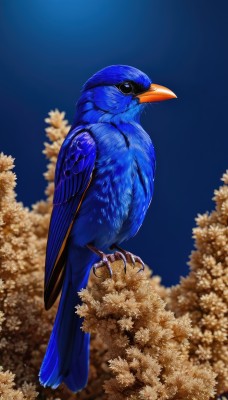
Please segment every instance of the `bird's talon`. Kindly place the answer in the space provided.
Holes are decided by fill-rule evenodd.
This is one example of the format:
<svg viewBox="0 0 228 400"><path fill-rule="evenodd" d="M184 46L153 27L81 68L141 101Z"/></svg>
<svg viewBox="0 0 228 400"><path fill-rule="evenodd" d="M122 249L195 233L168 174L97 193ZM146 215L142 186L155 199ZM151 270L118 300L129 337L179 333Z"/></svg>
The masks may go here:
<svg viewBox="0 0 228 400"><path fill-rule="evenodd" d="M138 263L142 266L141 267L138 272L144 271L145 267L145 265L141 258L140 257L135 255L130 252L127 251L116 245L114 245L110 248L116 248L119 250L118 253L121 253L122 256L124 256L125 260L126 261L131 264L132 264L133 268L135 267L136 263ZM124 269L126 273L126 264L124 264Z"/></svg>
<svg viewBox="0 0 228 400"><path fill-rule="evenodd" d="M92 245L88 245L88 247L98 255L101 257L101 261L93 265L93 272L96 277L101 278L103 277L97 275L96 273L97 269L101 268L102 267L106 267L108 270L111 279L113 274L112 269L110 263L112 263L120 259L123 263L124 271L126 275L127 267L127 262L132 264L134 268L137 261L141 266L141 267L138 272L140 272L144 270L144 264L140 257L136 256L133 254L122 249L117 246L111 246L111 249L115 247L119 250L114 253L108 254L106 254L98 250L93 246Z"/></svg>
<svg viewBox="0 0 228 400"><path fill-rule="evenodd" d="M98 264L100 263L95 263L97 264L94 264L93 268L93 272L96 277L100 279L102 277L98 275L97 274L96 272L99 267Z"/></svg>
<svg viewBox="0 0 228 400"><path fill-rule="evenodd" d="M118 251L113 254L115 257L115 259L120 260L122 260L124 268L124 272L126 273L127 262L126 258L124 254Z"/></svg>
<svg viewBox="0 0 228 400"><path fill-rule="evenodd" d="M96 272L98 268L106 267L108 270L111 278L112 276L112 270L110 265L108 256L104 255L101 261L97 263L95 263L93 267L93 271L94 275L98 278L102 278L102 276L98 276Z"/></svg>
<svg viewBox="0 0 228 400"><path fill-rule="evenodd" d="M104 254L101 261L93 265L93 272L96 277L101 278L103 277L97 275L96 271L100 268L105 267L107 268L110 276L112 279L113 274L112 269L110 265L110 263L112 263L118 260L123 260L124 270L126 274L126 267L127 261L124 255L120 252L114 252L116 253L106 255Z"/></svg>
<svg viewBox="0 0 228 400"><path fill-rule="evenodd" d="M132 253L128 252L126 252L126 257L129 263L133 265L134 268L135 266L135 257Z"/></svg>
<svg viewBox="0 0 228 400"><path fill-rule="evenodd" d="M145 265L141 258L137 257L137 260L136 260L141 266L141 267L138 271L137 273L142 272L144 271L145 267Z"/></svg>
<svg viewBox="0 0 228 400"><path fill-rule="evenodd" d="M108 263L107 267L110 277L111 279L113 274L112 269L109 263Z"/></svg>

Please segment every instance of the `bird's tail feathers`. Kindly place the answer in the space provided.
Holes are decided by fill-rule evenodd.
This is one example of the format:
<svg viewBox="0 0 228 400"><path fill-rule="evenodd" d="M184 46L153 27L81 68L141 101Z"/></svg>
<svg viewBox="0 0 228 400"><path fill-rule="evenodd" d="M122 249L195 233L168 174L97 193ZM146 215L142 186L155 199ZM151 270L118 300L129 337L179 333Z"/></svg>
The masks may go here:
<svg viewBox="0 0 228 400"><path fill-rule="evenodd" d="M74 392L81 390L87 384L89 364L89 343L90 341L89 334L82 331L81 327L82 321L75 313L75 306L80 303L80 299L77 293L79 290L86 287L92 262L86 264L86 268L78 265L79 260L75 260L76 262L75 268L77 271L77 276L72 277L72 272L70 262L67 262L65 275L61 297L54 325L40 371L39 377L40 381L43 386L49 386L55 389L63 382ZM76 287L74 284L76 281Z"/></svg>

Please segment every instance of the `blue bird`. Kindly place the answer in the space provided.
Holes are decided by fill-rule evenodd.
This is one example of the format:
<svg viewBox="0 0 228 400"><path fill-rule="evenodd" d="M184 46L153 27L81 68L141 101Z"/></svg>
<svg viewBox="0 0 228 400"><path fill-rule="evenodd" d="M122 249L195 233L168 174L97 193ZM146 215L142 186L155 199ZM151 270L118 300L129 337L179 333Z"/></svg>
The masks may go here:
<svg viewBox="0 0 228 400"><path fill-rule="evenodd" d="M86 287L91 268L94 264L94 272L105 265L112 275L111 262L120 258L126 267L126 261L143 263L140 258L122 249L120 244L134 236L143 222L153 194L155 169L155 157L154 148L149 136L140 125L140 115L146 103L162 101L176 97L174 93L166 88L152 83L150 78L138 69L124 65L114 65L105 68L93 75L85 84L76 107L76 112L73 124L60 149L55 172L55 188L52 214L50 223L46 253L44 301L47 310L51 307L62 290L59 306L54 325L39 375L41 384L55 388L63 382L74 392L81 390L87 383L89 366L89 335L81 330L82 321L75 313L75 306L81 302L77 292ZM109 249L117 249L109 254Z"/></svg>

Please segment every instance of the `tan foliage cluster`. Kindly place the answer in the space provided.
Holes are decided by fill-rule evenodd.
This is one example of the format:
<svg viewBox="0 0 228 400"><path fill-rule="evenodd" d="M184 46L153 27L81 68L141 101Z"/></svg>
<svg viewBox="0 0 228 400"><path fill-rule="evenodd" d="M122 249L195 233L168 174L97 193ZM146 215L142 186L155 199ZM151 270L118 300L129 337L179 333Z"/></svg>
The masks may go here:
<svg viewBox="0 0 228 400"><path fill-rule="evenodd" d="M217 392L222 393L228 391L228 343L227 339L228 327L228 170L222 177L224 185L214 192L214 198L217 207L213 212L198 216L196 220L198 226L193 229L193 233L196 249L192 252L189 263L191 270L189 276L182 278L181 283L171 289L170 308L179 316L188 314L192 322L193 331L190 344L190 356L196 363L201 364L210 365L217 376Z"/></svg>
<svg viewBox="0 0 228 400"><path fill-rule="evenodd" d="M85 326L92 332L90 377L87 387L80 393L73 395L62 385L55 391L45 389L38 384L38 372L48 341L57 307L48 312L43 311L43 272L47 234L52 204L54 171L58 153L63 140L69 129L64 113L55 110L50 112L46 121L48 125L46 132L50 142L45 144L44 152L49 160L47 171L45 177L48 183L46 191L47 200L36 203L30 211L17 202L15 196L15 176L12 171L13 159L2 154L0 158L0 292L0 365L0 400L33 400L38 393L38 399L85 400L109 400L121 398L138 399L175 399L208 400L213 392L213 377L210 371L196 365L202 361L193 348L197 346L197 338L194 325L194 343L188 337L190 329L186 315L192 308L186 304L180 311L179 302L172 291L172 304L177 303L177 310L183 317L177 319L171 312L165 310L164 298L168 298L169 291L160 285L160 278L152 276L148 268L143 274L136 274L129 264L127 275L123 274L122 267L115 265L114 279L101 280L91 277L89 288L83 294L85 302L80 310L81 314L86 315ZM220 195L220 203L222 210L224 227L227 211ZM224 241L218 239L217 253L222 252ZM189 345L191 350L194 365L188 359ZM219 340L216 352L219 352L219 343L223 349L224 342ZM187 298L187 290L183 289L181 296ZM212 257L217 257L211 248ZM201 346L201 337L198 342ZM216 274L215 279L220 279Z"/></svg>
<svg viewBox="0 0 228 400"><path fill-rule="evenodd" d="M38 386L38 373L52 327L56 310L54 309L49 313L44 311L43 301L44 261L46 241L51 208L51 183L48 187L48 201L35 204L33 212L24 208L22 204L17 202L15 192L16 178L12 170L14 166L12 158L1 154L0 159L0 291L0 344L1 376L0 387L4 392L0 395L0 399L34 399L35 395L35 387L31 388L24 382L31 382ZM58 119L62 121L65 114L55 113L50 113L50 122L57 125ZM50 157L52 145L46 144L46 153ZM66 122L59 122L61 133L65 130ZM12 383L14 374L17 387L23 387L18 392ZM54 169L54 151L51 153L51 164ZM46 133L53 133L49 127ZM47 179L51 182L52 178L47 175Z"/></svg>
<svg viewBox="0 0 228 400"><path fill-rule="evenodd" d="M152 288L150 280L144 273L137 273L137 269L128 264L126 275L124 272L122 262L115 262L113 266L113 279L108 278L105 273L103 279L97 280L90 288L80 292L84 304L77 308L78 315L85 318L83 325L85 331L94 333L98 331L101 339L107 346L108 350L109 366L113 376L104 382L104 388L109 400L138 399L160 400L171 399L199 400L209 399L213 394L213 378L209 372L195 366L188 360L187 351L188 343L187 339L190 331L189 320L185 317L177 320L171 312L165 310L165 304L160 297Z"/></svg>
<svg viewBox="0 0 228 400"><path fill-rule="evenodd" d="M0 328L1 332L0 345L0 354L1 364L4 369L9 369L16 375L19 385L25 381L24 376L26 376L30 382L34 382L34 368L33 363L27 364L27 356L35 344L39 345L39 331L33 332L32 327L39 328L36 321L40 316L37 312L36 302L39 301L40 294L36 284L37 280L37 267L38 257L35 245L35 238L32 232L32 225L29 215L28 209L23 208L22 204L16 202L14 190L16 177L12 171L13 165L13 159L0 154L0 260L1 264L0 279ZM26 398L31 399L35 397L35 389L28 386L29 394L13 389L13 375L9 372L2 372L1 368L0 377L0 390L2 398L7 399L8 389L11 389L13 398L18 399Z"/></svg>
<svg viewBox="0 0 228 400"><path fill-rule="evenodd" d="M14 378L15 378L14 374L8 371L4 372L2 371L2 367L0 367L0 399L3 400L33 400L37 398L38 392L35 391L34 386L35 385L25 383L23 384L21 389L15 389L14 386L15 388Z"/></svg>

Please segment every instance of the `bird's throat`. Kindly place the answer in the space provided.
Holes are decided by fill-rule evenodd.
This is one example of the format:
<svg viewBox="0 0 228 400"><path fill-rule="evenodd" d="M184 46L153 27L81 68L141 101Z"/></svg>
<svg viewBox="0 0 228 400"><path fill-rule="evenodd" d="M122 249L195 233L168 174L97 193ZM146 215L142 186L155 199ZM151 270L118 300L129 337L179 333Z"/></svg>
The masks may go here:
<svg viewBox="0 0 228 400"><path fill-rule="evenodd" d="M115 123L117 124L121 122L125 123L132 122L140 122L140 116L145 106L144 104L137 104L139 103L134 104L125 111L123 112L115 112L117 113L107 111L97 107L92 101L83 102L79 101L76 107L76 109L74 121L74 125L83 124L90 124L106 122Z"/></svg>

